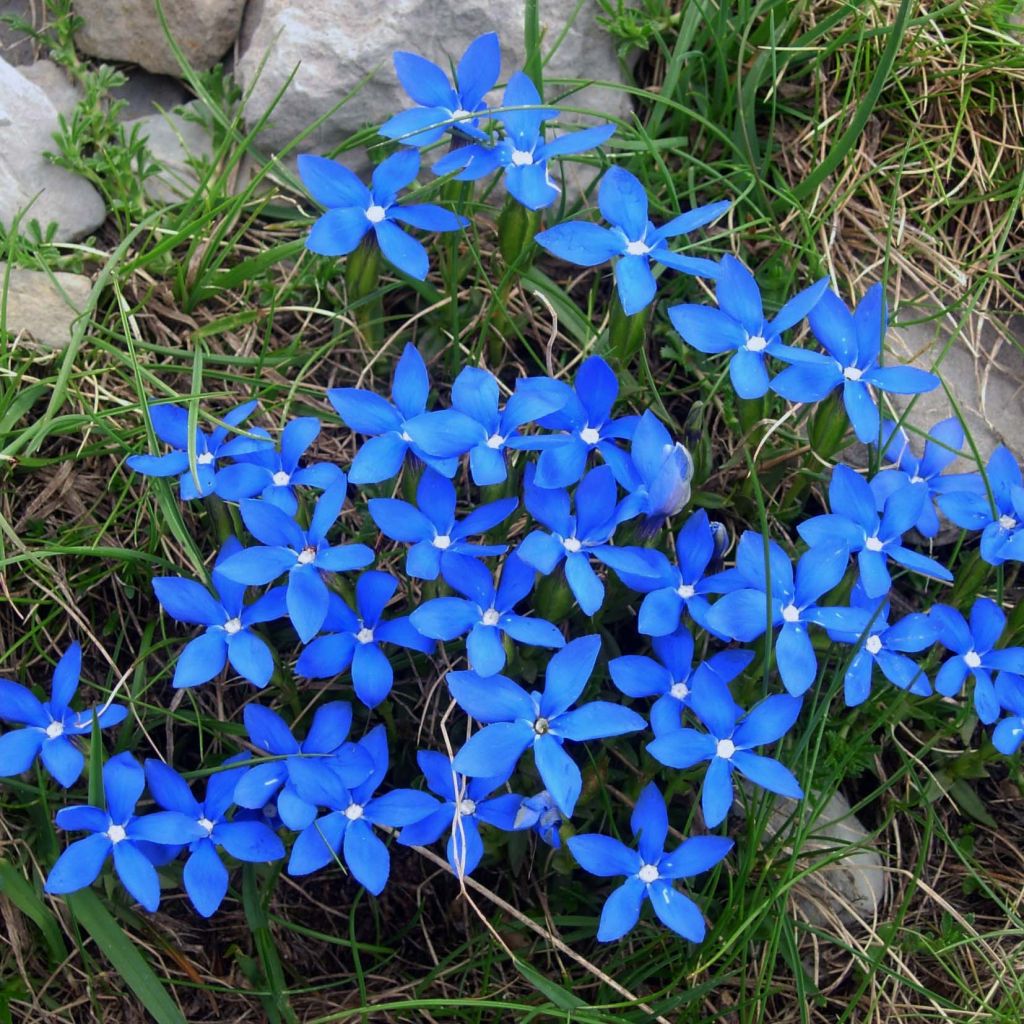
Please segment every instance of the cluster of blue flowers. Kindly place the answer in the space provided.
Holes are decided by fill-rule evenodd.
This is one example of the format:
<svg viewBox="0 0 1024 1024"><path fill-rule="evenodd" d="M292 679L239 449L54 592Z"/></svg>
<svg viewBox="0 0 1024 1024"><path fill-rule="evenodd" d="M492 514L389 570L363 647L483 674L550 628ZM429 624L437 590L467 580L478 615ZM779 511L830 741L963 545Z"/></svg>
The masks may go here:
<svg viewBox="0 0 1024 1024"><path fill-rule="evenodd" d="M576 220L541 231L536 241L560 257L591 267L612 259L622 310L633 315L655 299L652 263L717 280L719 306L676 305L668 314L683 340L704 352L728 354L736 394L816 403L840 387L855 436L876 446L888 465L869 479L837 464L828 485L828 511L799 523L800 552L750 531L739 536L729 565L729 531L700 508L673 522L691 500L692 459L653 412L621 414L616 374L600 355L581 361L572 381L530 376L507 388L485 369L466 366L453 381L448 405L437 405L423 357L408 344L396 364L389 398L361 388L333 388L325 396L345 428L364 439L348 469L306 458L323 425L315 416L292 419L275 437L248 422L255 402L228 411L207 434L179 404L150 404L147 421L169 453L129 456L128 467L148 477L178 477L180 498L227 501L237 536L225 536L205 581L165 575L152 583L166 616L199 629L175 656L173 687L197 687L230 671L263 692L288 674L349 688L357 704L311 694L309 724L290 723L257 699L244 706L245 747L208 773L202 800L170 765L118 752L103 767L104 806L70 806L56 814L59 828L89 834L69 844L49 873L47 891L66 894L93 883L109 855L125 888L147 910L159 905L159 870L183 856L182 885L199 914L210 916L226 898L231 863L287 860L287 873L303 876L339 862L374 895L388 883L390 837L403 846L446 842L448 861L458 878L476 870L495 835L524 829L558 849L585 792L580 745L631 734L641 739L648 778L697 769L703 823L712 830L726 821L734 802L734 772L770 793L800 799L803 787L790 767L768 753L796 723L804 696L823 675L815 632L835 643L848 706L868 699L876 666L888 683L917 696L958 697L968 685L974 709L1002 753L1013 754L1024 739L1024 648L1003 645L1007 618L997 602L978 596L967 619L943 602L890 621L894 578L907 573L948 584L951 572L916 548L913 533L936 537L940 513L981 538L980 557L993 565L1024 558L1024 489L1016 460L1000 447L980 474L945 473L965 441L957 420L936 424L918 457L902 427L882 419L871 390L915 395L939 384L931 373L880 364L886 316L880 285L872 288L852 314L822 280L800 292L768 321L754 277L732 256L717 262L673 253L666 241L715 219L729 204L701 207L654 227L639 180L613 167L599 185L599 207L610 228ZM349 253L371 235L389 261L414 277L426 276L426 251L397 225L449 231L463 222L440 206L400 204L395 197L417 174L420 150L450 134L457 143L434 169L470 181L503 169L511 196L534 210L555 199L546 161L603 143L607 127L544 140L543 125L554 118L525 74L511 77L493 130L482 127L500 59L496 38L484 35L467 50L453 84L439 68L412 54L396 54L396 70L418 106L393 117L381 131L407 146L378 166L370 189L335 162L306 156L301 171L311 194L329 210L312 228L308 247L331 255ZM636 845L598 834L570 835L566 845L582 869L625 879L605 903L597 938L615 940L636 926L645 898L662 924L695 943L705 935L704 911L674 883L717 867L733 845L724 835L695 835L666 852L670 810L655 780L638 789L630 826ZM85 764L75 738L122 722L128 709L110 702L90 712L71 710L82 654L74 644L59 662L46 704L18 683L0 679L0 717L22 726L0 737L0 775L18 775L38 760L61 787L74 786ZM445 663L447 693L466 718L468 740L455 752L417 751L425 788L388 788L388 731L371 719L412 659L428 673ZM744 675L755 659L754 641L774 664L783 692L766 693ZM806 319L824 353L785 345L780 336ZM611 651L600 613L614 602L617 639L633 652ZM287 620L301 648L293 661L280 645L288 629L265 627ZM459 500L469 483L492 489L489 501ZM580 636L566 630L573 603L586 626ZM156 809L136 812L146 788ZM786 367L771 379L768 358Z"/></svg>

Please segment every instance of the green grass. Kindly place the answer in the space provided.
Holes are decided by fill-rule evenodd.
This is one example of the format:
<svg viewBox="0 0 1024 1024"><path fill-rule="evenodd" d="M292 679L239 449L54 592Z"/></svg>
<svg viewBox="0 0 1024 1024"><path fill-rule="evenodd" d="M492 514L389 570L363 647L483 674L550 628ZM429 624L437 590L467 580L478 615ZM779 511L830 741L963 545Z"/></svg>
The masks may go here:
<svg viewBox="0 0 1024 1024"><path fill-rule="evenodd" d="M392 883L376 901L335 871L295 881L266 868L235 872L225 910L205 926L171 887L157 916L138 914L110 879L68 903L43 897L40 884L62 841L50 824L63 796L35 776L6 782L0 793L0 1021L149 1019L309 1021L799 1022L1018 1021L1024 1016L1020 760L998 760L968 709L883 690L854 712L842 707L843 650L821 649L821 676L784 756L817 802L842 789L885 860L889 894L875 922L804 921L793 896L818 892L809 877L852 851L805 846L809 828L773 835L768 800L750 796L730 825L736 853L692 888L712 924L706 944L690 947L645 923L624 943L602 948L592 940L604 886L574 870L568 855L502 838L465 894L426 855L394 848ZM4 238L4 258L20 266L91 273L96 286L69 350L50 357L0 332L0 665L5 676L44 685L57 652L76 636L86 648L86 678L133 706L115 748L168 757L189 771L237 749L246 685L219 683L181 694L170 689L173 655L187 636L161 616L148 584L156 573L203 572L221 528L216 516L179 503L171 485L135 477L123 465L128 453L153 449L144 402L181 394L205 414L257 396L264 427L304 413L328 418L317 456L349 463L356 443L327 413L325 386L385 386L401 345L414 339L444 390L459 366L483 361L504 378L562 368L608 345L608 274L572 272L525 249L516 263L501 258L494 202L453 184L440 186L474 221L465 238L432 244L433 276L420 286L388 276L368 291L301 245L312 209L285 165L274 162L238 196L227 185L252 140L240 117L245 98L218 72L188 76L215 127L216 155L193 199L166 208L148 203L139 185L149 166L137 139L125 138L106 97L117 75L80 61L70 44L69 4L60 0L45 45L83 83L85 99L53 146L59 160L98 186L112 214L97 239L58 247L41 226ZM891 297L934 288L956 315L1021 308L1023 162L1018 126L1024 99L1024 51L1006 32L1013 3L825 5L776 1L722 5L645 0L636 10L602 5L625 57L636 58L635 119L622 125L600 162L621 162L646 182L656 221L689 206L731 195L735 210L694 252L741 254L776 307L795 288L829 272L846 298L884 276ZM820 502L825 469L807 444L828 455L829 412L784 417L784 402L736 403L720 365L674 342L663 307L704 294L693 280L666 273L642 355L623 371L625 405L654 408L693 449L698 500L730 525L792 537L795 521ZM590 748L576 830L618 832L650 766L627 744ZM419 723L436 747L445 729L459 739L428 664L409 661L384 712L397 756L393 778L410 779ZM940 551L972 572L952 598L969 604L973 588L1019 600L1017 577L970 566L953 545ZM696 821L696 772L674 780L673 825L684 835ZM627 594L615 590L604 622L608 653L629 645ZM298 716L316 695L283 677L272 699ZM920 606L947 594L904 578L900 599ZM546 79L547 94L571 109L578 82ZM356 139L378 160L387 150L369 129ZM375 540L368 523L347 513L352 538ZM759 660L742 696L764 691ZM592 627L578 612L569 624L576 636Z"/></svg>

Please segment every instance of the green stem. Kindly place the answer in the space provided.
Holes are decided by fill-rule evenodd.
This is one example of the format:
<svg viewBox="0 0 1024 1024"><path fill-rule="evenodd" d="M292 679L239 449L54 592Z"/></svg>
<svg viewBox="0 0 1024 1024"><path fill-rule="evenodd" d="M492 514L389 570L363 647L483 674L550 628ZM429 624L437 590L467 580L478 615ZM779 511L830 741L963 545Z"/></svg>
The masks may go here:
<svg viewBox="0 0 1024 1024"><path fill-rule="evenodd" d="M630 316L626 314L616 290L613 296L610 318L609 333L609 348L612 355L625 370L643 347L646 337L646 331L650 306Z"/></svg>
<svg viewBox="0 0 1024 1024"><path fill-rule="evenodd" d="M364 240L348 257L345 269L345 277L350 308L359 330L368 343L375 347L382 341L383 307L378 287L380 274L381 252L372 234L368 234Z"/></svg>

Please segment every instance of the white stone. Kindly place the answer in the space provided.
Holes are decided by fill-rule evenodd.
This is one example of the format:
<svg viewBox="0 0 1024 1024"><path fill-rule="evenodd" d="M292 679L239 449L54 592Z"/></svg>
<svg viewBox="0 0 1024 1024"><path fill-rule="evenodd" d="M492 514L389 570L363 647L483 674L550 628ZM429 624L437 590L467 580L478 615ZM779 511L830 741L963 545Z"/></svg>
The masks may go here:
<svg viewBox="0 0 1024 1024"><path fill-rule="evenodd" d="M48 348L63 349L71 340L74 322L85 308L93 285L90 279L81 275L62 272L49 273L11 266L6 295L6 331L16 338L27 337ZM3 282L8 265L0 262L0 301L3 301Z"/></svg>
<svg viewBox="0 0 1024 1024"><path fill-rule="evenodd" d="M152 72L181 76L181 68L168 42L153 0L74 0L74 13L85 22L75 36L75 43L82 52L94 57L137 64ZM246 0L175 0L163 3L163 10L171 36L190 65L197 70L209 69L221 59L235 40L240 27Z"/></svg>
<svg viewBox="0 0 1024 1024"><path fill-rule="evenodd" d="M82 96L81 90L67 76L63 69L51 60L44 59L19 67L19 71L23 76L43 90L58 113L70 116Z"/></svg>
<svg viewBox="0 0 1024 1024"><path fill-rule="evenodd" d="M58 111L45 92L5 61L0 60L0 226L9 230L19 212L26 211L20 221L22 233L31 220L38 221L44 230L53 221L59 226L54 237L58 241L74 240L94 232L106 218L105 204L96 189L85 179L48 161L42 153L56 151L53 135L58 130Z"/></svg>
<svg viewBox="0 0 1024 1024"><path fill-rule="evenodd" d="M0 57L12 64L21 66L30 64L33 60L35 45L31 36L0 19ZM0 18L7 17L17 18L36 29L41 29L47 12L37 0L0 0Z"/></svg>

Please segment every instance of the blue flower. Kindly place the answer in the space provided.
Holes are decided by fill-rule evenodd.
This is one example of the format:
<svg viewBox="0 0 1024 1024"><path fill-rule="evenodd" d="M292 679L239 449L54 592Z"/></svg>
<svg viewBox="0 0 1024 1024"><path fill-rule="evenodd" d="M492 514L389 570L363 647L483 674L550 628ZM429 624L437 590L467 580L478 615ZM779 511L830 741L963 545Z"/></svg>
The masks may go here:
<svg viewBox="0 0 1024 1024"><path fill-rule="evenodd" d="M183 647L176 661L173 685L177 688L196 686L216 677L223 669L226 661L244 678L259 688L267 686L274 669L274 656L267 644L252 630L251 626L285 617L288 613L284 587L274 588L248 606L244 605L245 585L237 583L219 571L222 563L242 550L240 542L232 536L225 542L218 555L212 575L213 591L192 580L178 577L158 577L153 579L154 592L164 611L178 621L207 627L206 631Z"/></svg>
<svg viewBox="0 0 1024 1024"><path fill-rule="evenodd" d="M663 765L678 769L686 769L703 762L709 762L703 784L701 797L703 814L708 828L714 828L726 818L733 801L732 771L737 771L758 786L780 795L798 799L804 795L791 771L775 759L753 753L753 748L776 742L792 727L803 704L800 698L777 694L765 698L746 714L733 700L723 682L694 688L689 706L708 731L704 732L688 727L665 733L647 745L648 752Z"/></svg>
<svg viewBox="0 0 1024 1024"><path fill-rule="evenodd" d="M104 764L102 772L105 807L75 806L62 808L56 815L57 827L71 831L88 831L91 835L71 843L58 858L47 878L45 889L50 894L67 894L89 886L98 876L107 858L112 855L116 872L124 887L147 911L154 912L159 905L160 887L156 870L149 854L150 845L175 848L205 834L199 823L178 812L166 811L136 816L135 807L146 785L143 767L127 752L112 757Z"/></svg>
<svg viewBox="0 0 1024 1024"><path fill-rule="evenodd" d="M461 521L455 519L456 492L452 482L427 467L417 485L417 507L399 499L383 498L370 499L367 504L369 514L380 531L392 540L412 544L407 553L405 568L408 575L416 579L434 580L443 569L449 569L457 577L462 559L502 555L507 551L507 545L484 545L471 543L467 538L489 531L508 517L519 503L513 497L478 506Z"/></svg>
<svg viewBox="0 0 1024 1024"><path fill-rule="evenodd" d="M392 386L393 403L363 388L344 388L328 389L327 397L342 419L353 431L371 437L361 447L349 469L349 480L358 485L382 482L396 476L401 469L407 453L411 453L447 477L453 477L458 465L456 455L469 449L475 442L476 424L454 409L427 413L426 408L430 387L426 366L415 346L407 344L395 370ZM454 451L443 457L435 458L420 445L450 446L454 437Z"/></svg>
<svg viewBox="0 0 1024 1024"><path fill-rule="evenodd" d="M26 771L39 756L48 773L64 788L72 786L82 774L85 758L71 738L91 733L94 710L101 729L113 726L124 720L128 710L120 704L109 704L98 709L76 712L69 707L79 683L81 668L81 647L74 641L60 659L54 671L50 701L42 703L25 687L11 680L0 679L0 719L25 726L0 736L0 777L14 776Z"/></svg>
<svg viewBox="0 0 1024 1024"><path fill-rule="evenodd" d="M530 450L540 450L534 481L539 487L567 487L579 481L585 469L590 452L596 449L609 464L622 463L620 472L629 473L625 466L628 455L615 444L614 439L631 439L639 419L636 415L612 419L611 412L618 394L618 381L608 364L599 356L591 356L582 363L576 374L573 390L562 408L542 418L538 424L544 428L564 432L556 434L510 438L507 447Z"/></svg>
<svg viewBox="0 0 1024 1024"><path fill-rule="evenodd" d="M325 537L338 518L346 496L346 488L343 480L324 492L316 503L308 529L304 530L289 516L274 504L258 499L245 499L240 504L242 517L248 530L262 544L247 548L225 559L219 566L222 577L247 585L264 585L287 573L286 604L288 614L301 640L307 643L321 628L328 612L329 592L321 574L347 571L363 567L373 562L373 551L364 544L329 545Z"/></svg>
<svg viewBox="0 0 1024 1024"><path fill-rule="evenodd" d="M798 533L813 549L820 545L834 546L838 542L845 544L850 552L857 554L861 582L867 597L877 599L890 591L891 579L887 563L888 558L915 572L949 582L953 579L952 574L936 561L902 545L903 534L915 525L929 496L925 489L908 485L892 491L885 500L882 514L877 511L877 500L870 484L850 468L840 464L833 468L829 489L829 505L833 512L806 520L798 526Z"/></svg>
<svg viewBox="0 0 1024 1024"><path fill-rule="evenodd" d="M252 744L273 759L250 767L236 784L233 796L239 806L253 810L261 809L276 796L277 811L285 826L294 830L305 829L315 819L317 806L325 802L325 788L337 781L340 785L350 787L363 783L374 769L371 759L364 747L346 741L352 718L352 708L347 702L335 701L321 706L314 715L305 738L300 744L280 716L268 708L254 704L246 705L244 712L244 723Z"/></svg>
<svg viewBox="0 0 1024 1024"><path fill-rule="evenodd" d="M340 854L355 879L375 896L384 889L390 871L389 849L374 833L372 825L395 828L409 825L435 812L439 802L431 795L418 790L398 789L377 797L373 795L384 779L389 764L385 726L377 725L357 745L372 760L373 770L365 781L350 789L339 786L336 780L325 780L325 805L332 810L310 823L295 839L288 866L288 874L305 875L332 863Z"/></svg>
<svg viewBox="0 0 1024 1024"><path fill-rule="evenodd" d="M502 103L504 110L494 115L504 128L506 137L492 146L476 144L455 148L433 165L434 173L443 175L456 171L455 180L477 180L501 168L505 173L505 183L509 193L525 207L535 210L551 205L561 192L550 178L548 161L557 157L579 153L603 144L614 132L614 125L605 124L564 135L550 142L544 142L542 124L558 116L558 110L541 107L542 100L530 77L517 71L509 80Z"/></svg>
<svg viewBox="0 0 1024 1024"><path fill-rule="evenodd" d="M470 777L509 777L525 751L531 747L542 782L564 815L571 815L582 789L582 777L576 764L563 749L564 742L601 739L637 731L644 727L644 720L632 710L606 701L593 701L569 710L581 695L592 672L600 647L600 638L595 635L574 639L548 661L543 693L529 693L505 676L484 677L474 672L450 672L447 678L451 694L462 710L486 726L471 737L454 758L454 769Z"/></svg>
<svg viewBox="0 0 1024 1024"><path fill-rule="evenodd" d="M829 630L830 637L842 643L858 643L858 649L849 664L844 681L844 695L847 706L856 706L864 702L870 694L873 671L876 664L887 680L899 688L919 696L929 696L932 692L928 677L906 653L919 653L934 644L938 638L936 622L925 614L911 613L893 625L889 624L889 603L870 598L865 593L861 584L857 584L851 596L852 610L861 609L861 619L850 632Z"/></svg>
<svg viewBox="0 0 1024 1024"><path fill-rule="evenodd" d="M223 417L223 425L217 427L209 434L197 429L195 433L196 462L194 470L189 466L188 447L188 411L183 407L171 404L148 404L147 409L155 435L174 450L162 456L134 455L128 457L127 466L145 476L162 477L179 476L180 496L184 501L215 494L218 458L233 458L269 447L271 443L267 434L260 428L251 428L249 437L238 435L228 440L228 428L238 427L256 409L257 401L250 401L233 409Z"/></svg>
<svg viewBox="0 0 1024 1024"><path fill-rule="evenodd" d="M997 697L1001 706L1008 714L994 727L992 739L994 745L999 752L1007 756L1012 756L1024 740L1024 677L1012 673L1002 672L995 683Z"/></svg>
<svg viewBox="0 0 1024 1024"><path fill-rule="evenodd" d="M589 616L595 614L603 604L606 589L591 565L591 558L615 570L642 576L653 572L644 549L633 547L615 547L612 538L619 521L616 483L610 467L601 465L584 476L575 493L575 515L570 512L570 497L566 490L541 488L534 485L528 468L525 487L525 503L532 516L551 531L532 530L517 548L517 556L544 575L551 574L564 560L566 580L582 611Z"/></svg>
<svg viewBox="0 0 1024 1024"><path fill-rule="evenodd" d="M965 529L982 532L980 548L981 557L990 564L999 565L1008 560L1024 561L1024 490L1020 468L1012 453L1004 446L998 446L993 452L986 467L985 476L990 492L977 488L957 490L939 496L939 507L953 523Z"/></svg>
<svg viewBox="0 0 1024 1024"><path fill-rule="evenodd" d="M491 573L476 560L466 559L458 565L457 570L446 575L446 582L466 597L441 597L427 601L410 615L411 623L422 635L447 642L468 633L467 650L470 667L482 675L491 675L500 671L505 664L506 656L502 640L503 633L518 643L551 648L563 647L564 639L558 628L546 620L516 614L513 609L533 588L535 571L513 554L503 564L499 585L495 587Z"/></svg>
<svg viewBox="0 0 1024 1024"><path fill-rule="evenodd" d="M145 762L145 777L154 800L167 811L177 812L201 830L199 837L191 841L183 872L185 889L195 909L204 917L210 917L221 905L228 888L228 870L217 851L219 847L238 860L259 863L283 858L285 851L280 839L268 825L257 821L229 820L227 816L232 806L235 786L247 769L243 763L248 756L241 753L223 763L235 766L214 773L208 779L204 802L197 801L184 778L172 768L161 761L150 759Z"/></svg>
<svg viewBox="0 0 1024 1024"><path fill-rule="evenodd" d="M765 319L760 291L753 275L740 261L728 254L722 260L717 285L718 308L692 304L671 306L668 313L673 325L685 342L701 352L714 354L732 351L729 368L734 391L743 399L761 398L770 387L765 360L766 355L781 358L790 350L781 343L780 335L803 319L818 303L828 286L828 278L823 278L791 298L770 321Z"/></svg>
<svg viewBox="0 0 1024 1024"><path fill-rule="evenodd" d="M325 490L340 481L344 475L340 468L330 463L317 463L304 467L300 466L301 457L319 435L321 424L315 417L304 417L293 420L286 425L281 436L280 451L267 447L239 456L237 462L224 468L217 474L215 488L217 495L225 500L236 501L257 495L279 507L289 515L294 515L298 507L295 491L295 486L308 486L320 490Z"/></svg>
<svg viewBox="0 0 1024 1024"><path fill-rule="evenodd" d="M593 267L615 258L614 273L619 298L626 315L633 315L648 306L656 295L656 284L650 265L652 261L692 275L714 278L719 276L719 264L711 260L682 255L669 249L667 240L710 223L728 210L732 204L727 200L696 208L678 216L657 229L649 219L647 195L641 183L632 173L614 165L602 177L599 188L599 207L604 218L613 227L607 228L585 221L565 221L537 234L534 241L558 258L580 266Z"/></svg>
<svg viewBox="0 0 1024 1024"><path fill-rule="evenodd" d="M479 863L484 851L479 829L480 822L508 831L512 831L518 810L523 800L520 795L512 793L490 796L492 792L505 782L504 778L482 778L468 779L455 771L449 756L433 751L419 751L417 761L431 791L444 801L438 809L422 819L404 827L396 840L403 845L430 845L447 832L447 857L454 873L459 877L471 874Z"/></svg>
<svg viewBox="0 0 1024 1024"><path fill-rule="evenodd" d="M780 676L787 690L796 697L802 694L813 684L817 674L817 660L807 629L808 623L853 633L860 616L846 608L818 606L819 599L835 587L842 578L849 560L848 550L843 543L816 546L799 558L795 577L790 559L775 542L769 540L767 561L762 536L749 530L740 538L735 569L718 574L716 586L731 589L707 611L707 625L719 634L743 642L751 641L769 629L782 625L774 646Z"/></svg>
<svg viewBox="0 0 1024 1024"><path fill-rule="evenodd" d="M324 624L326 635L315 638L302 652L296 664L297 675L312 678L326 678L338 675L351 665L351 674L356 696L367 708L373 708L388 696L393 683L393 671L390 661L380 648L383 642L427 653L433 652L436 643L417 632L405 615L382 621L383 611L397 589L398 582L386 572L370 571L362 573L356 584L356 612L340 598L333 594L327 618Z"/></svg>
<svg viewBox="0 0 1024 1024"><path fill-rule="evenodd" d="M984 724L991 724L998 718L1000 707L991 675L993 671L1001 670L1020 675L1024 674L1024 647L995 648L1005 628L1006 616L996 602L980 596L972 606L969 625L960 612L944 604L934 604L928 612L936 626L938 642L955 655L941 665L935 679L936 692L946 697L956 696L961 690L969 673L974 681L973 702L979 718Z"/></svg>
<svg viewBox="0 0 1024 1024"><path fill-rule="evenodd" d="M401 228L400 224L427 231L444 232L459 230L468 224L467 219L433 204L398 204L398 193L412 183L419 170L420 160L417 150L406 149L393 154L381 162L372 173L372 188L367 188L352 171L337 162L323 157L306 154L298 156L298 169L303 182L313 199L328 210L313 225L306 243L307 249L322 255L337 256L350 254L371 230L385 259L397 269L418 280L425 280L429 269L429 259L425 247Z"/></svg>
<svg viewBox="0 0 1024 1024"><path fill-rule="evenodd" d="M627 876L625 882L611 893L603 907L597 937L599 941L614 941L632 930L637 923L644 900L648 899L661 923L692 943L702 942L706 933L703 914L692 900L678 891L672 883L678 879L694 876L712 868L724 858L734 845L732 840L718 836L697 836L686 839L670 853L664 850L668 832L668 818L664 799L653 781L643 791L635 806L630 823L633 836L639 840L636 851L616 839L593 833L576 835L568 839L568 845L578 863L587 871L599 877Z"/></svg>
<svg viewBox="0 0 1024 1024"><path fill-rule="evenodd" d="M479 426L476 441L469 451L471 476L476 485L485 486L503 482L507 479L506 449L511 438L519 437L518 429L526 424L562 408L570 398L571 390L562 382L547 378L527 378L519 380L503 411L499 409L499 392L497 379L488 371L474 367L465 367L455 379L452 389L452 406Z"/></svg>
<svg viewBox="0 0 1024 1024"><path fill-rule="evenodd" d="M486 136L478 127L480 114L486 111L485 97L499 79L501 59L499 41L496 33L485 33L471 42L456 68L454 88L445 72L434 63L418 55L404 51L397 51L392 55L396 73L406 92L420 106L395 114L379 128L380 134L408 146L425 147L437 142L448 130L457 136L485 140Z"/></svg>
<svg viewBox="0 0 1024 1024"><path fill-rule="evenodd" d="M560 830L563 823L563 816L549 791L545 789L534 795L523 799L516 813L512 826L515 831L530 829L535 832L542 841L556 850L561 848Z"/></svg>
<svg viewBox="0 0 1024 1024"><path fill-rule="evenodd" d="M806 350L789 349L775 354L793 363L772 380L771 388L790 401L805 403L820 401L842 384L843 401L858 440L864 443L877 442L880 428L880 414L869 389L869 385L879 390L899 394L919 394L933 390L941 384L934 374L909 366L879 366L882 340L887 327L886 305L881 284L871 286L852 314L834 292L827 290L809 313L809 322L814 335L826 350L827 355Z"/></svg>
<svg viewBox="0 0 1024 1024"><path fill-rule="evenodd" d="M676 633L654 638L652 644L658 660L642 655L624 655L611 660L608 667L613 682L620 691L633 698L656 697L649 714L652 730L656 736L682 727L682 713L688 707L692 691L702 685L730 682L748 666L754 655L750 650L729 650L716 653L694 668L692 664L694 648L693 636L682 626ZM709 684L705 678L709 673L714 677Z"/></svg>

